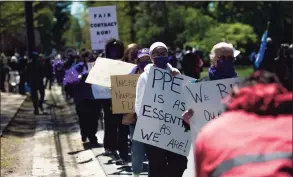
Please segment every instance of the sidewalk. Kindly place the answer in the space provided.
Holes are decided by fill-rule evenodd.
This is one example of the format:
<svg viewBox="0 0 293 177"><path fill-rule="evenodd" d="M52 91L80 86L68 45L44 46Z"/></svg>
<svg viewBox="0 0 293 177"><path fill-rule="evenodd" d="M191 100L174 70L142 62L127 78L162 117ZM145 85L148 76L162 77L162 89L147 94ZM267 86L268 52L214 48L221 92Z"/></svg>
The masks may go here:
<svg viewBox="0 0 293 177"><path fill-rule="evenodd" d="M0 120L1 124L0 135L1 137L4 130L9 123L16 114L24 101L28 97L26 96L16 94L6 93L1 92L1 113Z"/></svg>

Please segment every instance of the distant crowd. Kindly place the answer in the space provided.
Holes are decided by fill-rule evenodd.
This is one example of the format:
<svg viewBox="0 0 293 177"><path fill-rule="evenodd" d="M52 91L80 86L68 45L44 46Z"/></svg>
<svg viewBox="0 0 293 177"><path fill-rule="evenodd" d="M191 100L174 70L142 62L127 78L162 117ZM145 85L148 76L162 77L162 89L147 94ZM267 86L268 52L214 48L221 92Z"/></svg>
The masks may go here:
<svg viewBox="0 0 293 177"><path fill-rule="evenodd" d="M173 76L183 74L196 79L196 82L204 82L238 77L237 71L234 64L236 58L240 52L234 48L232 44L221 42L214 45L210 52L209 59L208 76L204 77L200 75L203 69L203 53L199 50L194 50L187 45L184 50L178 48L173 52L163 42L155 42L148 48L142 48L137 44L133 43L126 46L121 40L111 39L106 42L104 53L97 54L88 49L83 49L65 55L43 56L36 53L37 62L33 62L25 57L13 56L9 59L1 53L1 90L6 92L4 81L8 74L9 85L13 88L13 82L17 82L19 86L19 93L24 94L29 89L34 105L34 112L37 116L40 112L45 113L43 106L45 88L51 89L55 81L59 84L67 100L73 99L78 117L82 142L88 142L94 145L99 146L96 134L98 130L98 120L104 118L104 133L103 146L105 151L104 155L110 156L117 165L127 165L131 160L133 176L138 177L143 169L143 162L148 159L148 177L181 177L186 169L188 161L187 157L147 144L133 140L133 136L137 120L142 118L141 107L148 77L150 68L155 67L166 70ZM203 127L194 143L194 156L196 177L219 176L292 176L292 67L293 53L292 44L282 44L276 57L269 52L269 44L266 50L266 54L260 66L254 68L255 70L242 84L234 87L228 97L223 102L227 111ZM98 56L130 63L137 65L130 74L139 74L136 89L135 112L130 114L112 114L112 99L96 99L93 94L91 85L85 82L89 72L89 63L94 62ZM186 129L190 130L191 118L197 110L193 108L189 108L182 116ZM12 81L13 71L17 71L19 75L19 81ZM131 158L127 155L131 152ZM254 55L251 60L255 61Z"/></svg>

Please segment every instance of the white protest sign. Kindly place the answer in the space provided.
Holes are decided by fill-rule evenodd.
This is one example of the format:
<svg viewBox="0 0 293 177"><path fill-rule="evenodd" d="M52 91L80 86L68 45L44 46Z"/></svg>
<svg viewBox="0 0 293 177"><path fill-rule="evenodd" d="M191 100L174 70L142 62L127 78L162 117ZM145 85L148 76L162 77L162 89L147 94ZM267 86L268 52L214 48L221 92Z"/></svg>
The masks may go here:
<svg viewBox="0 0 293 177"><path fill-rule="evenodd" d="M210 81L195 83L189 83L185 86L187 90L184 96L185 96L187 100L186 103L190 108L194 109L194 114L192 118L191 125L193 140L202 127L210 121L218 117L222 113L224 112L224 104L221 103L221 101L224 97L228 95L231 90L234 84L238 84L244 80L244 78L229 78L231 79L226 79Z"/></svg>
<svg viewBox="0 0 293 177"><path fill-rule="evenodd" d="M111 81L110 76L113 75L125 75L130 73L136 65L134 64L128 63L118 60L114 60L106 58L98 58L95 62L95 63L88 76L86 80L86 83L88 83L106 87L111 87Z"/></svg>
<svg viewBox="0 0 293 177"><path fill-rule="evenodd" d="M111 93L111 92L110 88L97 85L93 85L93 83L91 86L93 95L95 99L107 99L112 98Z"/></svg>
<svg viewBox="0 0 293 177"><path fill-rule="evenodd" d="M177 75L176 77L172 77L166 70L162 70L155 67L152 67L149 72L148 78L140 110L133 138L138 141L158 147L184 156L187 156L189 152L191 144L191 136L190 131L185 131L185 127L183 125L182 113L187 109L185 93L185 85L189 82L195 79L182 75Z"/></svg>
<svg viewBox="0 0 293 177"><path fill-rule="evenodd" d="M244 78L233 78L229 79L217 80L211 81L187 83L186 88L186 92L185 90L186 104L188 105L187 109L192 108L194 111L194 116L192 117L191 126L190 124L192 137L191 141L194 142L197 135L202 127L207 123L212 120L223 112L224 112L224 106L221 102L221 99L227 95L230 92L233 85L242 82ZM195 151L195 147L191 147L188 159L187 170L185 170L183 177L195 176L195 164L193 152Z"/></svg>
<svg viewBox="0 0 293 177"><path fill-rule="evenodd" d="M195 83L190 83L186 86L188 91L185 96L193 99L188 99L187 103L190 108L194 108L194 114L192 118L191 125L192 140L196 140L195 139L201 128L205 125L210 121L216 118L225 111L224 104L220 102L224 97L228 95L234 85L241 83L245 78L229 78L231 79L226 79L203 82Z"/></svg>
<svg viewBox="0 0 293 177"><path fill-rule="evenodd" d="M111 98L111 92L110 88L96 85L91 84L92 93L95 99L107 99ZM88 72L89 70L90 72L93 67L95 63L96 62L88 62L87 64L88 68Z"/></svg>
<svg viewBox="0 0 293 177"><path fill-rule="evenodd" d="M107 39L108 40L111 38L119 39L118 28L116 12L116 6L102 6L100 7L94 7L88 8L90 28L91 40L91 44L92 50L104 50Z"/></svg>

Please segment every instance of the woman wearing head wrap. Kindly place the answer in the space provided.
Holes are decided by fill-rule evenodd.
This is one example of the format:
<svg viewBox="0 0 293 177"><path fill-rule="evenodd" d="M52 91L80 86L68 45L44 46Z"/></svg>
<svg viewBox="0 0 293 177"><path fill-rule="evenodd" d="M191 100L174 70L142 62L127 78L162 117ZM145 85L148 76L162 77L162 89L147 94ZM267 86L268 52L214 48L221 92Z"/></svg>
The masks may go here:
<svg viewBox="0 0 293 177"><path fill-rule="evenodd" d="M145 144L146 151L149 161L149 177L169 177L167 176L181 177L183 173L187 166L187 158L181 155L159 148L151 145ZM149 72L152 66L167 70L174 75L174 73L180 73L177 69L172 67L168 62L168 51L167 47L164 43L160 42L156 42L150 46L150 54L151 60L153 64L149 64L144 68L144 72L140 76L137 82L136 93L135 110L138 120L141 116L140 109L144 92L146 85Z"/></svg>

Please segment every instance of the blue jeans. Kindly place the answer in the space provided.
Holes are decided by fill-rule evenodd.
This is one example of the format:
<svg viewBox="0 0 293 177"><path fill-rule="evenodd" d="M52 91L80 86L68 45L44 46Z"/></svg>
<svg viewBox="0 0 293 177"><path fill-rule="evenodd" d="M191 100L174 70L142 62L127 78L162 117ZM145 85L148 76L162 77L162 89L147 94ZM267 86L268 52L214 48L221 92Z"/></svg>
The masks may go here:
<svg viewBox="0 0 293 177"><path fill-rule="evenodd" d="M135 126L136 125L129 125L130 133L130 137L132 142L131 149L131 153L132 169L134 174L140 174L143 169L143 160L144 162L145 154L144 143L139 142L132 139L133 137Z"/></svg>

